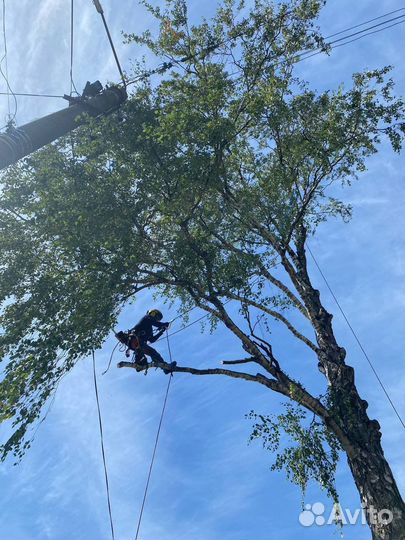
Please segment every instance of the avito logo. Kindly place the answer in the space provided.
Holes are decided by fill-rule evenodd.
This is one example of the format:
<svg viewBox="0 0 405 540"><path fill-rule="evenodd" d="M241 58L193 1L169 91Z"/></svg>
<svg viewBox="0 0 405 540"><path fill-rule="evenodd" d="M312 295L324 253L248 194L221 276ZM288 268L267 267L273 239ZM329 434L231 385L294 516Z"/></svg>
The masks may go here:
<svg viewBox="0 0 405 540"><path fill-rule="evenodd" d="M388 524L392 522L393 518L393 512L387 509L383 509L378 512L372 505L368 508L363 507L355 509L353 513L349 508L342 508L340 504L335 504L326 519L325 512L325 504L318 502L312 504L306 504L303 510L298 517L300 524L306 527L312 526L314 524L318 526L327 525L337 523L343 525L353 525L359 522L359 518L361 524L367 524L366 517L368 514L369 522L373 524L379 523L382 524Z"/></svg>

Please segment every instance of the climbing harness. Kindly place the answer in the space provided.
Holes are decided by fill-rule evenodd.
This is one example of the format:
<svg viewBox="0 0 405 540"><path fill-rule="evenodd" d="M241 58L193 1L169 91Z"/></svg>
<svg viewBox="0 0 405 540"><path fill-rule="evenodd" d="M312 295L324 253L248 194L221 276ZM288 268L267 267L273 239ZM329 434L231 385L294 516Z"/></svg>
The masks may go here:
<svg viewBox="0 0 405 540"><path fill-rule="evenodd" d="M126 332L122 331L118 331L115 335L118 340L127 347L125 354L128 358L131 355L130 351L136 352L140 349L140 344L138 336L134 333L129 331Z"/></svg>
<svg viewBox="0 0 405 540"><path fill-rule="evenodd" d="M143 345L137 333L133 330L129 330L125 332L123 331L115 332L115 335L121 344L126 346L125 354L128 359L132 355L131 361L139 367L144 369L144 373L146 376L149 365L143 349ZM158 310L154 309L147 312L147 314L154 317L158 320L163 318L162 313ZM154 336L153 342L159 340L159 339L168 327L162 327ZM164 373L168 374L170 371L163 369ZM107 371L108 370L111 362L111 356Z"/></svg>
<svg viewBox="0 0 405 540"><path fill-rule="evenodd" d="M147 375L149 365L146 357L141 347L140 341L138 337L134 332L130 331L125 332L120 331L115 334L117 338L120 342L126 346L125 355L128 359L132 355L132 363L136 364L144 370L144 375ZM110 361L111 364L111 358Z"/></svg>

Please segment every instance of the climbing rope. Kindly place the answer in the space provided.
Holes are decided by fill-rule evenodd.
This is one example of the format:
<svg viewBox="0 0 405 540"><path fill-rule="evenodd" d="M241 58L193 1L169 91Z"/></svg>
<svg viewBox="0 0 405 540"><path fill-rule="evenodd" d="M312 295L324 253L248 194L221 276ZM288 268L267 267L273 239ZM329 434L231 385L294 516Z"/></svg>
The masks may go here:
<svg viewBox="0 0 405 540"><path fill-rule="evenodd" d="M115 540L114 529L112 515L110 497L109 484L105 453L104 446L104 441L102 420L99 399L97 381L95 364L95 360L94 349L92 352L93 372L93 376L98 415L101 447L103 463L105 479L107 499L109 516L112 538L112 540Z"/></svg>
<svg viewBox="0 0 405 540"><path fill-rule="evenodd" d="M168 396L169 391L173 375L174 374L170 373L163 405L159 423L157 432L153 451L146 483L143 498L138 521L136 532L135 540L138 540L138 536L141 524L148 490L153 467L157 448L160 434ZM172 356L170 346L168 331L166 329L166 335L170 360L172 364Z"/></svg>
<svg viewBox="0 0 405 540"><path fill-rule="evenodd" d="M113 349L112 353L111 353L107 368L102 372L102 375L104 375L109 371L111 364L114 353L116 349L120 344L120 342L118 342Z"/></svg>

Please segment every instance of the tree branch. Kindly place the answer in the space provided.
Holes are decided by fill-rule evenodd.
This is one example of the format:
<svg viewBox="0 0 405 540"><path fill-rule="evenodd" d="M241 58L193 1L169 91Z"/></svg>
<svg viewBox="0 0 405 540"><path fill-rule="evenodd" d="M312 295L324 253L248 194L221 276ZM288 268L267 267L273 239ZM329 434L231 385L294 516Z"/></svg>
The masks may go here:
<svg viewBox="0 0 405 540"><path fill-rule="evenodd" d="M309 347L316 353L320 352L319 351L318 347L309 339L298 331L282 314L274 310L268 308L256 302L245 297L240 296L233 293L227 293L228 297L241 302L245 303L262 311L282 322L289 330L292 334L303 342Z"/></svg>
<svg viewBox="0 0 405 540"><path fill-rule="evenodd" d="M310 318L306 309L304 305L300 301L296 295L285 285L281 281L276 278L268 271L264 265L261 265L261 270L266 279L286 294L286 295L303 315L308 319ZM289 273L290 277L291 279L291 275Z"/></svg>
<svg viewBox="0 0 405 540"><path fill-rule="evenodd" d="M303 386L291 380L288 376L283 373L280 380L271 379L259 373L255 375L226 369L218 368L199 369L189 367L173 366L167 363L152 362L145 367L139 366L132 362L122 361L117 364L118 368L126 367L135 369L137 371L144 371L152 367L163 369L175 373L189 373L195 375L223 375L231 377L261 384L274 391L281 394L302 405L322 419L325 423L336 435L349 457L353 457L356 452L343 430L320 401L304 389Z"/></svg>
<svg viewBox="0 0 405 540"><path fill-rule="evenodd" d="M256 362L256 359L253 357L249 357L249 358L234 360L227 360L221 361L221 364L225 365L238 364L242 364L252 362Z"/></svg>
<svg viewBox="0 0 405 540"><path fill-rule="evenodd" d="M118 368L126 367L135 369L140 372L152 367L168 370L171 372L188 373L195 375L223 375L235 378L243 379L248 381L260 383L276 391L281 393L281 386L279 382L268 378L263 375L259 374L254 375L242 372L238 372L226 369L218 368L200 369L188 367L172 366L170 364L166 363L151 362L149 365L144 367L140 366L138 367L134 362L122 361L117 364Z"/></svg>
<svg viewBox="0 0 405 540"><path fill-rule="evenodd" d="M294 293L285 285L271 274L267 269L258 256L257 260L260 270L263 274L269 281L283 292L291 301L296 308L309 320L309 317L306 309ZM226 240L220 235L214 231L210 231L217 239L222 245L231 251L238 253L242 255L252 255L251 253L247 253ZM269 241L268 239L265 240Z"/></svg>

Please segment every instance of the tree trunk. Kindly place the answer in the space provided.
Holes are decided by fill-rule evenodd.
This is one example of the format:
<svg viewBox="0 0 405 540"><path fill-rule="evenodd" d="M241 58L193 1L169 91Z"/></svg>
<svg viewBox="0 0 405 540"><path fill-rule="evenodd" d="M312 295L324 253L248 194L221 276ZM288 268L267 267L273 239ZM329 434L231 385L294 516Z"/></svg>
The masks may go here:
<svg viewBox="0 0 405 540"><path fill-rule="evenodd" d="M336 419L348 438L354 450L354 455L348 455L348 462L361 498L361 502L365 512L367 521L371 529L374 540L405 540L405 505L402 499L391 470L385 458L381 443L380 424L375 420L370 420L366 411L368 403L360 398L355 384L353 368L345 364L343 359L344 355L340 353L340 364L330 358L336 350L333 344L329 353L324 349L324 355L320 355L320 361L325 367L325 372L332 389Z"/></svg>
<svg viewBox="0 0 405 540"><path fill-rule="evenodd" d="M361 497L361 501L366 513L366 518L372 532L372 540L405 540L405 507L391 470L384 456L380 441L370 440L368 447L361 444L357 444L358 454L353 458L348 458L349 465Z"/></svg>
<svg viewBox="0 0 405 540"><path fill-rule="evenodd" d="M366 412L368 403L360 398L355 384L353 367L345 365L346 351L337 345L332 326L332 315L327 312L321 304L319 291L313 288L307 272L305 252L302 245L298 252L296 280L295 284L305 304L315 331L320 351L318 355L320 371L326 376L331 389L335 419L346 435L354 450L353 454L348 456L348 462L361 498L361 502L374 540L405 540L405 505L397 486L390 467L385 458L381 443L380 425L377 420L370 420Z"/></svg>

